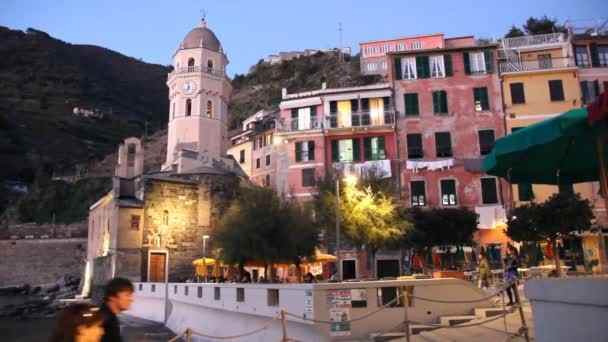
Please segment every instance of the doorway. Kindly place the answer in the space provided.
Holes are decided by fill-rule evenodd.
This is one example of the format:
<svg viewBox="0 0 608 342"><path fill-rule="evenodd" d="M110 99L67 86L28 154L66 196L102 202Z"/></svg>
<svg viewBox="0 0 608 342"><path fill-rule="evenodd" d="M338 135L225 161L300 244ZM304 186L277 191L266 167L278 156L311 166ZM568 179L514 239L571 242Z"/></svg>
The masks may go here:
<svg viewBox="0 0 608 342"><path fill-rule="evenodd" d="M377 260L377 278L381 279L387 277L399 277L399 260L395 259L390 259L386 260Z"/></svg>
<svg viewBox="0 0 608 342"><path fill-rule="evenodd" d="M354 260L342 260L342 280L356 279L356 261Z"/></svg>
<svg viewBox="0 0 608 342"><path fill-rule="evenodd" d="M149 260L149 269L148 282L165 282L166 261L166 257L167 257L166 253L162 252L163 253L150 253Z"/></svg>

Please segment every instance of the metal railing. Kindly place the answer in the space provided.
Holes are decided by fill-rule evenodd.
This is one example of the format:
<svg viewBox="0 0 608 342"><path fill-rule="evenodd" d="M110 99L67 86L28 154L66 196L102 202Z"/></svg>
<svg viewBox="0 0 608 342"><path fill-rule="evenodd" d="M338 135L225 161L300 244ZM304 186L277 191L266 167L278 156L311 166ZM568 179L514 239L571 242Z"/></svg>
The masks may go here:
<svg viewBox="0 0 608 342"><path fill-rule="evenodd" d="M354 112L349 115L337 114L332 114L325 116L325 128L330 129L357 127L369 127L389 125L395 125L395 113L393 109L389 110L385 109L382 113L372 113L368 111L364 112Z"/></svg>
<svg viewBox="0 0 608 342"><path fill-rule="evenodd" d="M504 49L511 49L531 47L541 47L551 45L562 44L567 43L566 35L563 33L549 33L551 34L546 34L527 36L518 37L510 38L505 38L501 40L501 44Z"/></svg>
<svg viewBox="0 0 608 342"><path fill-rule="evenodd" d="M187 67L183 67L174 69L170 74L171 75L189 73L196 73L200 72L209 74L222 77L226 76L224 70L198 66L189 66Z"/></svg>
<svg viewBox="0 0 608 342"><path fill-rule="evenodd" d="M541 58L536 60L528 60L508 61L500 62L499 67L500 73L518 72L527 71L545 70L567 68L576 67L575 60L571 57L564 57L562 58L549 58L545 59Z"/></svg>
<svg viewBox="0 0 608 342"><path fill-rule="evenodd" d="M280 118L275 120L275 130L278 132L292 132L314 130L323 129L323 124L322 120L313 118L308 119L304 120L288 119Z"/></svg>

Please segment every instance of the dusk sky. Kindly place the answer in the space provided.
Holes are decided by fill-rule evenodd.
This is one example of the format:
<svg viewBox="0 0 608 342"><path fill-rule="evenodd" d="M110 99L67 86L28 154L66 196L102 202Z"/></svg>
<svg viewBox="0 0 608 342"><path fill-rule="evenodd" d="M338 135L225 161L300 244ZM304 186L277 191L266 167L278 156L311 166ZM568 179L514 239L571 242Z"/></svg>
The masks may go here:
<svg viewBox="0 0 608 342"><path fill-rule="evenodd" d="M608 5L605 0L513 0L498 2L473 0L469 1L346 1L342 0L276 1L219 0L207 1L141 1L119 0L89 1L59 0L0 0L0 25L23 30L31 27L44 31L57 38L71 43L99 45L151 63L170 64L172 54L188 31L197 26L201 8L206 8L208 26L214 31L222 43L230 61L228 74L246 73L250 66L272 54L282 51L335 47L339 46L338 23L342 21L344 46L349 46L358 53L358 43L364 41L430 33L443 32L448 36L474 35L478 37L502 37L513 24L522 25L528 17L545 15L558 18L562 23L567 19L585 19L608 15Z"/></svg>

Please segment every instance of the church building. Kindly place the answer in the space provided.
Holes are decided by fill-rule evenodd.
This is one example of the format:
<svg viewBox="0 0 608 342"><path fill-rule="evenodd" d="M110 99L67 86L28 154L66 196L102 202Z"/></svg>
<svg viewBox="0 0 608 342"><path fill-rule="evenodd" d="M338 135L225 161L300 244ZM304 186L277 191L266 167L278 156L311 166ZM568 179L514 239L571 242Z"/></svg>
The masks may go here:
<svg viewBox="0 0 608 342"><path fill-rule="evenodd" d="M161 169L150 173L143 173L144 152L141 141L136 138L128 138L120 145L112 190L90 207L86 281L94 290L112 277L119 276L135 281L161 282L168 281L182 281L194 275L193 259L203 257L203 245L220 213L229 203L239 185L247 176L232 157L226 155L228 111L227 106L232 90L226 71L228 60L217 37L207 26L204 19L186 35L173 56L174 70L168 74L167 84L170 103L169 110L167 154Z"/></svg>

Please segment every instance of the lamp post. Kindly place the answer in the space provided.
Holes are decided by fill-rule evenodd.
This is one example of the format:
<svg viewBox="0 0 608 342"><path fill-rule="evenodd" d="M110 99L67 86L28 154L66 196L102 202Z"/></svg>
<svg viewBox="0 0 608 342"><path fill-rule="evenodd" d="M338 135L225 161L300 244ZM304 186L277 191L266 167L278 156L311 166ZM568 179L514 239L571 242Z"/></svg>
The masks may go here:
<svg viewBox="0 0 608 342"><path fill-rule="evenodd" d="M203 235L203 258L204 262L203 262L205 269L205 276L204 281L207 282L207 275L208 269L206 263L206 240L211 237L208 235Z"/></svg>
<svg viewBox="0 0 608 342"><path fill-rule="evenodd" d="M341 257L340 234L340 223L339 204L339 200L340 190L339 192L340 184L340 178L336 178L336 194L335 192L336 203L335 207L336 207L335 213L336 217L336 250L337 272L337 277L338 281L342 281L342 270ZM352 185L356 183L357 179L356 177L351 175L343 179L348 183Z"/></svg>

